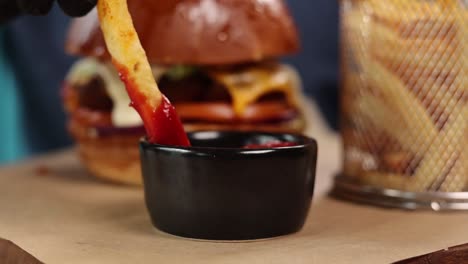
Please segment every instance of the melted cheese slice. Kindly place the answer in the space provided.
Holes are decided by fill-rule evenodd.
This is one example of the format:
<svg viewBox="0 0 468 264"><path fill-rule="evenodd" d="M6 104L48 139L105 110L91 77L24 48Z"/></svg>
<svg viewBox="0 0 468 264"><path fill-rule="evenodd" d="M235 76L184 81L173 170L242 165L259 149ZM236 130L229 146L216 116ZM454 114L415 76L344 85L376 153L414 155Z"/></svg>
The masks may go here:
<svg viewBox="0 0 468 264"><path fill-rule="evenodd" d="M248 106L254 103L262 96L272 92L281 92L285 94L288 102L291 106L298 106L300 92L302 87L299 75L292 66L279 64L271 67L259 66L248 67L238 71L207 70L208 74L226 87L233 101L233 107L235 112L238 116L242 116ZM119 127L126 127L139 126L143 124L141 118L133 108L129 106L130 100L123 84L120 80L116 71L110 63L104 63L92 58L88 58L79 61L73 66L67 78L67 82L73 86L84 85L97 75L101 77L105 84L105 88L114 105L112 111L112 121L114 126ZM152 71L157 81L168 69L160 66L152 66Z"/></svg>
<svg viewBox="0 0 468 264"><path fill-rule="evenodd" d="M289 104L293 106L299 105L299 95L302 88L301 82L298 74L290 65L276 65L269 67L263 67L261 66L246 68L240 71L209 71L210 76L225 85L232 99L234 111L238 116L242 116L248 106L256 102L262 96L272 92L280 92L285 94Z"/></svg>

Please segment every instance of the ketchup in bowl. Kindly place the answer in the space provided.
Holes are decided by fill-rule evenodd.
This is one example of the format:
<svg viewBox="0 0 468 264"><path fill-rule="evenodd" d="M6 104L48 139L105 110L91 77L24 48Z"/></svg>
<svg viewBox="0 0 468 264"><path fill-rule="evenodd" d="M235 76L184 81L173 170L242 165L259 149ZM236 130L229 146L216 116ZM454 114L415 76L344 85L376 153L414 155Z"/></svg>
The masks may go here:
<svg viewBox="0 0 468 264"><path fill-rule="evenodd" d="M188 147L166 146L151 143L144 139L140 140L141 159L146 203L153 225L160 230L178 236L201 239L220 240L241 240L274 237L294 233L301 229L308 214L314 188L317 153L317 145L315 140L299 135L283 133L246 132L232 131L200 131L187 134L193 146Z"/></svg>
<svg viewBox="0 0 468 264"><path fill-rule="evenodd" d="M243 147L246 149L259 149L276 148L287 147L296 146L297 144L298 143L291 142L273 141L262 144L248 144Z"/></svg>

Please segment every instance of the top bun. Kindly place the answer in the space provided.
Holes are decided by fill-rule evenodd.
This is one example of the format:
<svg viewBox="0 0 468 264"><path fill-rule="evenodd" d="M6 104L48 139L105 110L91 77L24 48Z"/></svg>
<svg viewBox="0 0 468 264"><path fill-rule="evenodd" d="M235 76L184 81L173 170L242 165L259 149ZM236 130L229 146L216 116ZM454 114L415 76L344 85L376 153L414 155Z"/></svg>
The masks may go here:
<svg viewBox="0 0 468 264"><path fill-rule="evenodd" d="M135 26L143 46L151 63L165 64L208 65L222 65L252 62L297 52L299 44L297 30L284 0L129 0L128 5L134 21ZM109 58L100 28L96 10L82 18L75 19L69 32L66 48L69 53L75 55L99 57L105 59Z"/></svg>

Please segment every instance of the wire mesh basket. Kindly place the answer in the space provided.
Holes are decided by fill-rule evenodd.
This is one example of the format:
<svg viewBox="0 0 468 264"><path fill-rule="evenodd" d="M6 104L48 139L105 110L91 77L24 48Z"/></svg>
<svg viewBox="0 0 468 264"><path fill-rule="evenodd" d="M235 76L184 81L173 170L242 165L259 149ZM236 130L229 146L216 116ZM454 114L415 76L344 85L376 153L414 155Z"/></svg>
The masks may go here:
<svg viewBox="0 0 468 264"><path fill-rule="evenodd" d="M459 0L341 0L341 7L341 96L342 126L341 131L344 143L344 166L342 175L336 178L333 194L339 197L357 201L404 208L461 209L468 209L468 97L467 90L468 76L468 13L466 1Z"/></svg>

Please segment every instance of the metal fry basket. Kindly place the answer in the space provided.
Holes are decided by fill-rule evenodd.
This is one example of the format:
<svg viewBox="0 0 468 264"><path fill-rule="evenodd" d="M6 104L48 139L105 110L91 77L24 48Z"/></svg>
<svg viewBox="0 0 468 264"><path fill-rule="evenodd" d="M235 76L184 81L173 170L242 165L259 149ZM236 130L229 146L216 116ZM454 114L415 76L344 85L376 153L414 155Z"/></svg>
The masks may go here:
<svg viewBox="0 0 468 264"><path fill-rule="evenodd" d="M341 30L341 129L344 145L344 172L336 178L332 195L345 199L378 205L411 209L428 208L435 210L468 210L468 87L468 13L466 0L341 0Z"/></svg>

